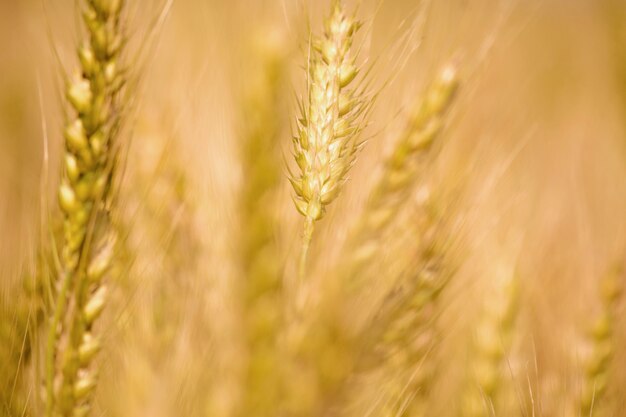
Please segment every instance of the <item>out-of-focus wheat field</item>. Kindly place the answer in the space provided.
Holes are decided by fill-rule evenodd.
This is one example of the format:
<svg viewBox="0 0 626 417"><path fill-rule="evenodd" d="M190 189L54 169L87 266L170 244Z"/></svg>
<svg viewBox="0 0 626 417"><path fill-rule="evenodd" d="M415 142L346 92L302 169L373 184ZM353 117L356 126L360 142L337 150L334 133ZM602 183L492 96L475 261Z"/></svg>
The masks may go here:
<svg viewBox="0 0 626 417"><path fill-rule="evenodd" d="M316 42L332 9L332 0L126 0L119 19L127 41L120 59L129 80L124 92L123 121L108 233L117 237L105 281L108 292L105 308L93 329L101 345L97 357L77 373L95 381L83 398L74 385L69 395L89 408L48 412L46 388L49 329L57 301L65 220L56 196L65 174L63 128L74 114L66 99L66 85L78 71L77 46L86 34L80 14L93 0L0 0L0 416L258 416L463 417L486 416L626 416L626 308L621 296L626 266L626 2L617 0L343 0L346 13L362 23L352 46L359 70L355 90L363 89L360 146L337 194L315 225L307 255L302 257L304 217L295 209L296 192L289 181L300 174L293 150L315 78L310 68ZM410 129L413 110L441 74L454 75L455 89L446 110L428 117L424 129L438 129L432 146L409 155L411 169L390 172L406 129ZM374 190L390 174L398 192L390 197ZM50 379L54 387L69 378L64 371ZM365 223L375 229L370 234L358 234ZM378 197L385 210L371 208Z"/></svg>

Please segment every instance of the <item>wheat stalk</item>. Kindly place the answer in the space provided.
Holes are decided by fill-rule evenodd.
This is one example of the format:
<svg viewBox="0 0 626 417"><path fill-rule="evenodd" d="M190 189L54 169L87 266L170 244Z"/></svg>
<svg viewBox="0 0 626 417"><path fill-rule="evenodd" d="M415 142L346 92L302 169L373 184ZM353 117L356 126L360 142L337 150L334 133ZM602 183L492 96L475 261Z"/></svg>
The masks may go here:
<svg viewBox="0 0 626 417"><path fill-rule="evenodd" d="M241 415L273 416L283 393L283 381L281 375L281 361L278 337L282 320L283 293L280 257L275 240L277 220L273 203L280 181L278 146L280 137L280 123L275 114L280 114L281 92L284 53L282 44L268 36L265 42L256 48L257 61L253 73L256 78L248 89L244 105L246 125L243 141L242 155L245 179L242 194L242 263L244 279L242 293L244 321L248 354L245 365L245 379L240 411Z"/></svg>
<svg viewBox="0 0 626 417"><path fill-rule="evenodd" d="M75 111L75 117L68 122L65 132L64 174L59 189L59 202L64 216L63 239L60 255L61 270L58 278L45 355L45 394L46 416L80 416L89 414L91 394L96 384L96 369L91 365L101 343L93 331L93 325L104 307L107 291L101 280L110 266L114 243L109 222L111 189L116 148L115 142L120 126L120 109L119 94L124 84L125 77L118 61L124 41L121 30L120 16L124 0L86 0L84 6L83 18L89 39L79 48L80 74L68 84L67 100Z"/></svg>
<svg viewBox="0 0 626 417"><path fill-rule="evenodd" d="M300 276L304 276L308 249L312 238L315 222L322 218L328 205L336 198L350 168L354 163L359 145L357 138L362 129L361 118L368 106L362 91L349 87L359 72L355 60L351 53L354 36L360 25L354 18L347 15L340 1L335 1L329 17L325 21L325 29L322 36L312 40L308 72L308 100L302 107L302 113L297 122L298 131L293 140L294 146L294 156L300 171L298 175L291 175L290 180L295 192L294 201L297 209L305 218L303 233L303 245L300 262Z"/></svg>

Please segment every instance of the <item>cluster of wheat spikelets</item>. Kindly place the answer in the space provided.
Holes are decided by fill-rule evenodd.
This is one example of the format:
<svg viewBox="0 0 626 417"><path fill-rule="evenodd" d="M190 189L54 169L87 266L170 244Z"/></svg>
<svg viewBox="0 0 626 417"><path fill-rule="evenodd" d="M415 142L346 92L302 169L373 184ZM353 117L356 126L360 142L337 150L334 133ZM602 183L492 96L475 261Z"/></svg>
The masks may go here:
<svg viewBox="0 0 626 417"><path fill-rule="evenodd" d="M80 0L77 5L82 38L76 49L76 71L62 76L66 111L59 155L61 176L52 182L58 203L42 216L36 254L11 285L13 297L0 305L0 415L5 416L380 416L620 416L626 368L621 296L624 278L624 222L611 222L617 244L603 242L603 256L591 272L583 302L537 308L548 300L573 299L571 281L541 286L541 278L576 273L576 264L542 270L527 259L560 254L546 234L569 236L550 221L545 235L538 232L543 223L532 223L532 207L501 199L503 172L522 170L507 186L523 188L527 165L514 164L529 130L505 143L518 142L493 164L456 166L445 152L454 129L469 125L460 112L480 95L481 62L451 53L428 67L427 80L411 92L402 110L383 123L384 106L404 99L400 63L421 38L414 34L429 9L427 2L417 9L415 22L386 47L387 58L372 53L376 32L371 18L345 0L323 2L324 17L295 43L278 28L262 28L238 39L217 21L235 12L216 6L212 36L219 33L243 51L241 61L208 51L223 60L200 65L220 103L190 108L215 137L235 138L205 148L173 103L191 101L203 78L189 91L175 91L165 84L146 92L140 83L152 74L140 58L146 50L148 64L159 56L159 35L172 3L160 3L139 41L131 26L142 17L142 7L126 0ZM175 75L188 76L184 64L157 69L175 85ZM166 101L167 112L152 112L142 101ZM220 66L243 69L244 76L234 82ZM389 141L381 156L373 143L382 136ZM487 34L477 50L488 52L492 34ZM564 358L548 360L562 342ZM552 206L565 210L558 196L549 195ZM301 70L291 86L293 60ZM182 56L188 45L176 44ZM514 196L529 199L527 190Z"/></svg>

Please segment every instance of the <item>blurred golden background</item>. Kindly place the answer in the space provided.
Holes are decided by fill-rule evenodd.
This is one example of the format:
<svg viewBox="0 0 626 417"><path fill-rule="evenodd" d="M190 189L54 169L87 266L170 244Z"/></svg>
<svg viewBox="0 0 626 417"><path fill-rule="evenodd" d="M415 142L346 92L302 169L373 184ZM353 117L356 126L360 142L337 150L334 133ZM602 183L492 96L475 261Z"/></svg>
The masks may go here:
<svg viewBox="0 0 626 417"><path fill-rule="evenodd" d="M626 3L620 0L344 0L345 10L363 23L353 45L370 109L364 116L361 148L340 192L315 226L304 277L298 272L304 219L294 207L290 173L298 171L292 144L307 91L312 35L322 34L332 1L256 0L144 0L124 3L122 28L129 38L122 57L132 83L120 138L122 170L112 213L117 246L107 279L110 292L104 314L95 326L102 339L90 416L622 416L626 400L626 332L624 303L619 299L626 264ZM79 66L75 48L85 36L79 11L92 0L0 0L0 416L45 415L42 366L55 284L54 248L61 238L57 190L62 177L63 127L71 113L65 102L66 77ZM394 202L394 211L363 266L345 266L365 241L353 237L416 103L444 68L453 68L459 83L432 150L416 158L410 189ZM431 284L426 273L436 276L423 301L405 294Z"/></svg>

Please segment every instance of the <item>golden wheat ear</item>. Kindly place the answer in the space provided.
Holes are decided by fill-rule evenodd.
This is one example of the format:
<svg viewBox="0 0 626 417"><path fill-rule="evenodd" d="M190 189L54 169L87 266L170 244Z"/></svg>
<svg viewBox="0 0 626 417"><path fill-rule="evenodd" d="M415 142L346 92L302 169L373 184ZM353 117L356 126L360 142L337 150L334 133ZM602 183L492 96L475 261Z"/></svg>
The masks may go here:
<svg viewBox="0 0 626 417"><path fill-rule="evenodd" d="M418 98L404 128L391 153L384 163L380 178L374 186L364 209L349 237L343 272L352 286L355 276L359 275L360 268L368 264L380 247L382 234L399 212L408 195L420 179L420 170L431 153L442 131L448 110L453 102L459 83L457 70L454 65L448 64L439 72L422 97Z"/></svg>
<svg viewBox="0 0 626 417"><path fill-rule="evenodd" d="M45 359L45 394L46 416L86 416L90 411L91 395L96 385L97 371L93 360L100 347L100 340L93 328L105 305L107 289L102 280L111 264L115 240L110 225L110 201L113 194L112 181L116 159L116 141L120 126L120 95L126 78L120 64L120 57L124 42L121 21L123 0L85 0L82 15L88 39L77 49L81 69L67 87L67 100L74 112L64 131L65 142L63 160L64 172L59 189L59 202L63 215L63 238L60 250L61 270L57 279L49 325Z"/></svg>
<svg viewBox="0 0 626 417"><path fill-rule="evenodd" d="M308 65L308 95L306 103L301 105L302 113L297 122L297 133L293 139L295 160L300 173L289 178L295 192L294 201L298 212L304 216L303 247L300 265L300 276L304 275L304 271L308 249L313 233L315 222L323 217L327 207L338 195L348 172L355 160L360 144L358 138L363 126L363 117L370 105L363 91L352 85L359 72L355 57L351 51L354 37L361 24L352 17L347 15L340 1L333 3L330 15L325 21L323 34L310 42L310 59Z"/></svg>

